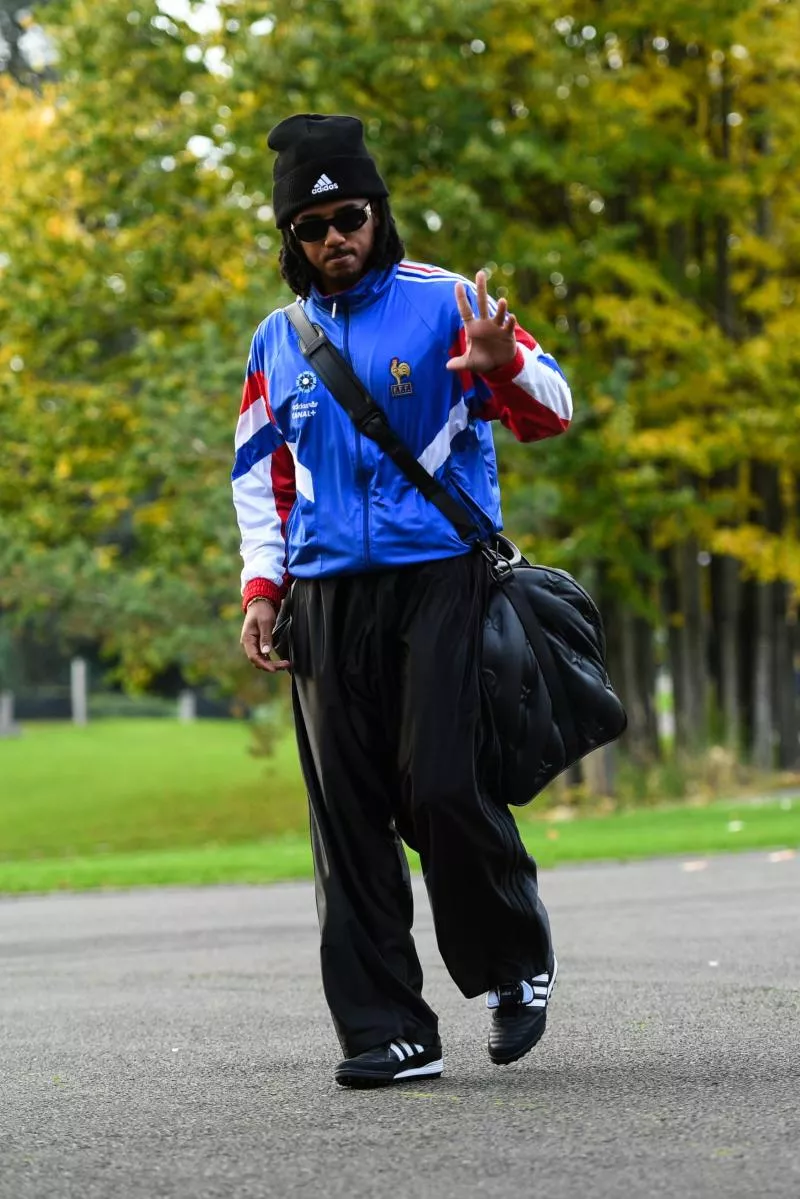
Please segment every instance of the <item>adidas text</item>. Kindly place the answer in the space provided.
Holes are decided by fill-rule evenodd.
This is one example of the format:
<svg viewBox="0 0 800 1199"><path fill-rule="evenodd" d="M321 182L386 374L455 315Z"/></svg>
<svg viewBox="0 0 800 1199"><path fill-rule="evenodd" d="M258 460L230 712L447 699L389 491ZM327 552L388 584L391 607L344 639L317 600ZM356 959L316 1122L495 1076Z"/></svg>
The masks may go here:
<svg viewBox="0 0 800 1199"><path fill-rule="evenodd" d="M328 176L323 174L318 180L312 189L311 195L314 195L333 190L338 190L338 184L330 180Z"/></svg>

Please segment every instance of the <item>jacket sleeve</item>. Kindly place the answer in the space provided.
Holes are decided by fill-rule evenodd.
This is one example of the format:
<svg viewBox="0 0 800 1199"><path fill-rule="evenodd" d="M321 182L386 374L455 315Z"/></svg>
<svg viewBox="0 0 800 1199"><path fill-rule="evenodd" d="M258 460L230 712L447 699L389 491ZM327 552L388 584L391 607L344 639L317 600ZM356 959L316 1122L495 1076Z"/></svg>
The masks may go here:
<svg viewBox="0 0 800 1199"><path fill-rule="evenodd" d="M235 439L235 457L232 475L233 499L240 531L243 566L241 577L243 608L253 597L262 596L278 605L289 587L285 535L287 519L296 499L293 457L274 422L269 403L268 382L255 338L248 363Z"/></svg>
<svg viewBox="0 0 800 1199"><path fill-rule="evenodd" d="M474 390L474 399L470 406L473 417L486 420L498 419L521 442L540 440L566 431L572 418L572 397L566 378L555 360L543 351L531 334L517 325L516 331L517 353L510 363L484 376L468 375L469 387L465 386L465 392ZM451 357L465 353L466 341L463 325Z"/></svg>

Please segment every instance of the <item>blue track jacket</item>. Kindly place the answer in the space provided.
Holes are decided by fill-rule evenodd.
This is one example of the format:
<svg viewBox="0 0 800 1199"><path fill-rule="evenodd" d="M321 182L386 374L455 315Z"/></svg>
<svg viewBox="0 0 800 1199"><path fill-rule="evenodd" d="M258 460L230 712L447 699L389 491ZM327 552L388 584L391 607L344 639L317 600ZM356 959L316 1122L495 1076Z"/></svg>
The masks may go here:
<svg viewBox="0 0 800 1199"><path fill-rule="evenodd" d="M279 308L264 320L253 337L236 435L233 489L243 557L242 588L244 604L258 594L279 603L291 578L327 577L455 556L468 549L448 520L414 488L376 444L361 434L300 353L297 335ZM476 308L474 283L434 266L405 261L383 272L369 272L349 291L327 297L315 291L303 305L310 320L320 326L346 359L420 462L469 507L485 534L502 527L496 458L489 420L500 419L520 441L539 440L565 431L573 414L570 390L560 369L528 333L518 327L516 359L488 376L446 370L447 360L464 352L465 336L453 289L460 278Z"/></svg>

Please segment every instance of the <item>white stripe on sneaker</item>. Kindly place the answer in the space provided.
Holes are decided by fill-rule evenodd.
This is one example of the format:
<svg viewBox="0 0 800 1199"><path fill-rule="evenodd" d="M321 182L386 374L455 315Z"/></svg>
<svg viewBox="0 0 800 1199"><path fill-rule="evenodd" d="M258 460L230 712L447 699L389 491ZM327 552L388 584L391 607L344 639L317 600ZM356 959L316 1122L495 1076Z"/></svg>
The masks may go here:
<svg viewBox="0 0 800 1199"><path fill-rule="evenodd" d="M403 1050L395 1041L390 1044L390 1050L401 1062L406 1060L406 1056Z"/></svg>
<svg viewBox="0 0 800 1199"><path fill-rule="evenodd" d="M394 1077L395 1081L399 1079L435 1075L440 1075L443 1070L443 1059L441 1058L436 1061L402 1071L398 1072Z"/></svg>
<svg viewBox="0 0 800 1199"><path fill-rule="evenodd" d="M409 1043L405 1040L401 1038L397 1038L397 1042L405 1052L406 1056L409 1057L414 1056L414 1051Z"/></svg>
<svg viewBox="0 0 800 1199"><path fill-rule="evenodd" d="M554 965L552 975L548 972L544 972L534 977L530 980L519 980L522 994L521 1005L539 1008L545 1008L551 996L556 980L558 965L557 961L554 957ZM500 1003L498 990L488 991L486 998L486 1006L490 1009L498 1008Z"/></svg>

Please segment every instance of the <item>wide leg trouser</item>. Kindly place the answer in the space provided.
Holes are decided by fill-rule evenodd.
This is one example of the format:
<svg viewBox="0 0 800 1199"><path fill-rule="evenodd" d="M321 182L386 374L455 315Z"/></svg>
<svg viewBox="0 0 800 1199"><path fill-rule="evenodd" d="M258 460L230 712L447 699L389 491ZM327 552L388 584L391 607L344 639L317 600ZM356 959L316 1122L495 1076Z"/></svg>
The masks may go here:
<svg viewBox="0 0 800 1199"><path fill-rule="evenodd" d="M467 998L500 984L547 970L552 960L548 917L538 894L536 868L501 797L489 795L481 779L481 695L479 668L486 571L478 554L372 573L294 583L292 626L293 700L300 759L309 795L324 991L343 1050L352 1056L399 1036L428 1043L437 1031L437 1017L422 998L422 973L411 933L413 912L409 876L399 834L420 853L440 952L450 975Z"/></svg>

